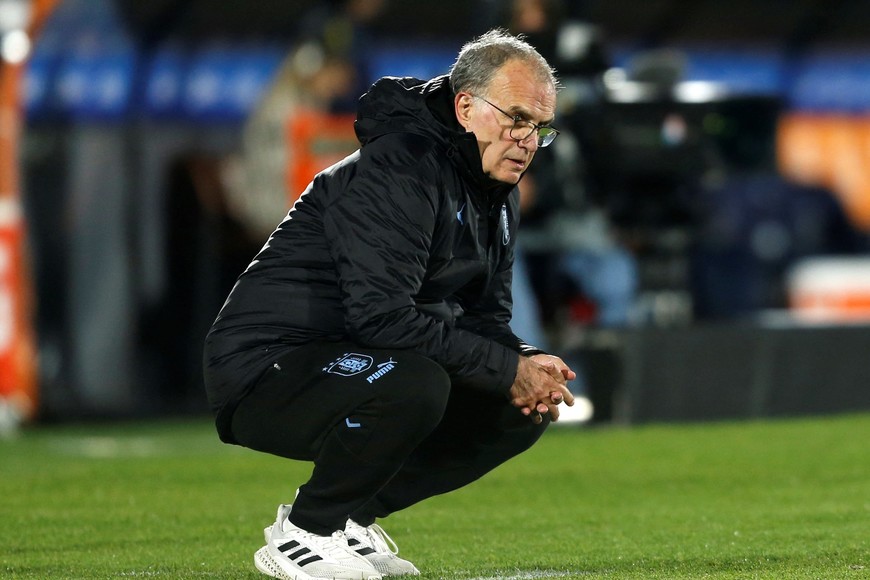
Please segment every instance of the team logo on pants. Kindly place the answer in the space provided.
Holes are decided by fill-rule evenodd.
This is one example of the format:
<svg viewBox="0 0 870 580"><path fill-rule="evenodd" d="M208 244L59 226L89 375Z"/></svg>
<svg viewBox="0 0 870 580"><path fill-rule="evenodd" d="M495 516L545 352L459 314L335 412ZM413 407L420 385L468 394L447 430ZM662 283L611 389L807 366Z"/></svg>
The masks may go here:
<svg viewBox="0 0 870 580"><path fill-rule="evenodd" d="M346 376L352 376L365 371L372 367L373 363L372 357L363 354L353 353L346 353L322 369L324 372Z"/></svg>

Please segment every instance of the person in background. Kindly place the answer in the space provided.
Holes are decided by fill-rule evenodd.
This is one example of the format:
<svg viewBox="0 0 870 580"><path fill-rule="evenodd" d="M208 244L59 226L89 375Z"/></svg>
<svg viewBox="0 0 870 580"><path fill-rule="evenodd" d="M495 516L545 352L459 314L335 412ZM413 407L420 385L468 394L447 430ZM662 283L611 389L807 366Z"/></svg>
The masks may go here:
<svg viewBox="0 0 870 580"><path fill-rule="evenodd" d="M293 67L300 79L326 106L329 111L335 113L355 113L357 98L367 89L369 82L368 50L374 43L374 26L387 5L388 0L331 0L316 4L301 20L297 35L297 45L290 57Z"/></svg>
<svg viewBox="0 0 870 580"><path fill-rule="evenodd" d="M503 31L493 30L465 44L448 74L433 79L383 78L360 99L355 128L362 148L316 176L238 280L205 339L204 360L205 387L222 441L287 458L314 462L311 478L298 489L293 505L280 504L274 523L265 529L266 544L254 554L256 569L277 578L376 578L420 573L412 563L402 558L376 520L438 494L462 488L530 447L559 415L559 404L574 404L567 384L576 375L562 360L524 342L511 331L511 280L519 214L518 182L539 152L559 135L553 127L558 84L552 67L531 45Z"/></svg>
<svg viewBox="0 0 870 580"><path fill-rule="evenodd" d="M292 184L298 173L307 174L310 167L298 170L300 164L310 164L312 173L332 163L309 162L304 159L313 157L310 144L293 139L294 128L299 120L321 119L326 114L347 123L347 138L338 141L327 133L329 154L340 158L356 149L351 111L355 112L356 101L370 83L366 48L371 46L374 28L389 0L331 0L315 4L301 17L294 37L296 41L277 69L268 87L244 124L240 152L225 161L228 200L242 222L251 230L265 237L273 230L275 212L285 212L300 193Z"/></svg>

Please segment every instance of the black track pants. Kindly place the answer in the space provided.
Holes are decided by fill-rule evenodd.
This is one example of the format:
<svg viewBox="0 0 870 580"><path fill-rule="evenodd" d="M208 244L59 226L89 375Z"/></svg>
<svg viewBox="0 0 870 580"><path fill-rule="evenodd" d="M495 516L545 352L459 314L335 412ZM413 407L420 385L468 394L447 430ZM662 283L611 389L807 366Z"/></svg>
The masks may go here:
<svg viewBox="0 0 870 580"><path fill-rule="evenodd" d="M300 488L290 518L296 526L325 536L343 527L348 516L364 526L426 498L462 487L533 445L548 424L535 425L510 404L503 395L452 387L446 371L429 359L409 351L361 348L349 343L314 343L281 356L236 409L232 421L233 435L242 446L280 456L315 462L310 480Z"/></svg>

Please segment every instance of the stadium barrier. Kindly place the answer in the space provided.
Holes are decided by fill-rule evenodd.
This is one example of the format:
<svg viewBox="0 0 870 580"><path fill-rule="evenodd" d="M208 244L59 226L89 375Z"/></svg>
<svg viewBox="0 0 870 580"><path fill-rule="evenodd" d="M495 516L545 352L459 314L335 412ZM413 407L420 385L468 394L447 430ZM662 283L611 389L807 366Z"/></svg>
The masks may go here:
<svg viewBox="0 0 870 580"><path fill-rule="evenodd" d="M630 424L654 422L721 420L830 414L870 410L870 359L865 355L870 349L870 326L863 324L843 326L809 325L773 319L769 324L717 324L665 329L651 328L608 332L610 339L605 346L585 348L577 354L586 364L590 394L596 412L594 420Z"/></svg>

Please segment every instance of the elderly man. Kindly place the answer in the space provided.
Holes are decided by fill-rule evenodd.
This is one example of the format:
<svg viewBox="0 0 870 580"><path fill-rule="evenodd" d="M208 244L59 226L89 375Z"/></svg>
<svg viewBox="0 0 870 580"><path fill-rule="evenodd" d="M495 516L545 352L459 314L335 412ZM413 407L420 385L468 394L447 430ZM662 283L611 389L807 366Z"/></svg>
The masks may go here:
<svg viewBox="0 0 870 580"><path fill-rule="evenodd" d="M430 497L463 487L531 446L559 413L558 404L574 402L566 383L575 376L563 361L526 344L511 332L511 276L518 217L518 182L540 148L548 146L559 133L551 126L556 106L557 81L549 64L527 43L501 31L491 31L463 46L449 75L426 81L409 78L382 78L361 98L356 125L361 149L316 176L235 285L206 339L204 362L207 391L221 440L283 457L314 462L311 478L298 489L293 505L280 505L275 523L265 529L266 545L255 554L255 567L275 578L368 578L419 573L374 521Z"/></svg>

